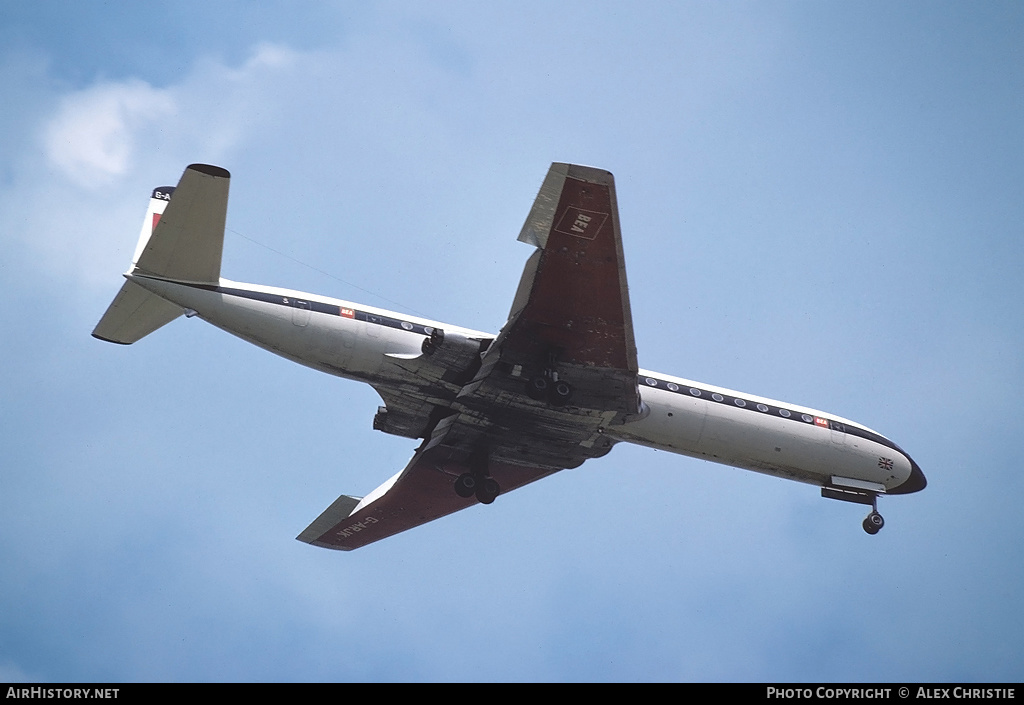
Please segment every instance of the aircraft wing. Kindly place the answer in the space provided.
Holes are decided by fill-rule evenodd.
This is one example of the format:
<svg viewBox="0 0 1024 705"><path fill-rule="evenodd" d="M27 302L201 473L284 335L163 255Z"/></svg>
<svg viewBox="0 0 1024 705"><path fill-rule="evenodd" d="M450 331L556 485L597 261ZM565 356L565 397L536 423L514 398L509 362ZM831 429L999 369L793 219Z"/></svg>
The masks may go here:
<svg viewBox="0 0 1024 705"><path fill-rule="evenodd" d="M634 415L640 412L640 400L636 384L638 367L613 174L591 167L554 163L550 169L518 238L539 248L528 261L507 322L495 344L491 346L478 379L488 377L489 366L501 362L512 366L511 377L533 376L550 366L574 386L572 406Z"/></svg>
<svg viewBox="0 0 1024 705"><path fill-rule="evenodd" d="M453 488L457 477L469 472L496 480L503 494L547 475L608 453L614 442L604 435L605 428L643 415L637 384L637 363L613 177L609 172L594 168L555 163L549 171L518 239L539 248L528 260L506 325L482 355L478 370L429 430L428 438L404 469L363 499L343 495L297 538L314 545L345 550L354 549L478 503L476 497L461 498ZM531 387L537 379L568 385L568 396L554 400Z"/></svg>
<svg viewBox="0 0 1024 705"><path fill-rule="evenodd" d="M458 457L458 453L441 445L428 444L426 448L420 448L404 469L363 499L342 495L296 538L319 547L341 550L352 550L415 527L478 503L475 497L464 498L455 493L454 482L458 476L470 470L469 465ZM493 462L489 466L490 475L500 484L504 493L551 474L556 470Z"/></svg>
<svg viewBox="0 0 1024 705"><path fill-rule="evenodd" d="M474 429L492 457L539 466L571 468L609 452L612 442L603 434L604 429L645 415L638 388L638 368L613 175L596 168L556 163L551 166L518 239L538 247L527 262L506 324L484 353L478 373L458 394L452 407L460 411L459 424L468 438ZM542 377L548 385L563 381L571 391L567 399L545 398L531 386Z"/></svg>

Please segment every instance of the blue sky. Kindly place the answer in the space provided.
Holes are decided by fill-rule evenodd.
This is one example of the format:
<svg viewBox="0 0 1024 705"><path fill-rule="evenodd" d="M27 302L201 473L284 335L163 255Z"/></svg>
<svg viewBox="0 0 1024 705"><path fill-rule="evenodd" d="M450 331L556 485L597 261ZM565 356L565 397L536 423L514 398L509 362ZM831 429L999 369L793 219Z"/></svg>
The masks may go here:
<svg viewBox="0 0 1024 705"><path fill-rule="evenodd" d="M616 3L295 5L181 2L155 10L136 3L15 3L0 17L0 245L1 326L0 442L0 681L427 680L1019 681L1024 675L1024 618L1020 452L1024 262L1024 10L1019 3L672 3L625 7ZM815 488L623 444L608 456L478 507L348 555L313 548L293 538L340 493L367 493L407 462L416 443L372 431L373 390L293 365L195 320L179 320L129 348L104 344L88 335L120 285L152 187L174 184L188 162L218 163L233 173L223 271L225 277L311 291L495 332L503 322L529 248L514 240L551 161L587 163L615 172L641 367L832 411L889 435L914 456L931 482L926 492L882 501L887 527L875 538L863 534L861 507L821 499Z"/></svg>

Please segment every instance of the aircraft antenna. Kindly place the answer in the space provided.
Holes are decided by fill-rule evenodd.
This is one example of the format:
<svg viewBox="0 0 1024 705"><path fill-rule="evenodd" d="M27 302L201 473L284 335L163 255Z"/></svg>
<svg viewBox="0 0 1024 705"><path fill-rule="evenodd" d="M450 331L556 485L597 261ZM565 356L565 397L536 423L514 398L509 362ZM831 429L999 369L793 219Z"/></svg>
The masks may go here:
<svg viewBox="0 0 1024 705"><path fill-rule="evenodd" d="M395 300L390 299L378 293L355 284L279 250L254 239L232 228L225 228L225 230L233 233L251 242L291 261L348 286L395 306L402 308L411 313L424 317L428 317L426 314Z"/></svg>

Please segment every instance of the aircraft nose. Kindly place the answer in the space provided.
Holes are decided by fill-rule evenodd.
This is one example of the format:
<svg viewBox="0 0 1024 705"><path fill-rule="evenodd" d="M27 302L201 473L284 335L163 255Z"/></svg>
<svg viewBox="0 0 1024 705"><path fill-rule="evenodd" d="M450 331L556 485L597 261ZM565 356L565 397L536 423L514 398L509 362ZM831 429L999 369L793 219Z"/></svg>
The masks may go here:
<svg viewBox="0 0 1024 705"><path fill-rule="evenodd" d="M889 490L888 494L907 494L917 492L924 489L927 485L927 481L923 473L917 463L908 455L905 454L911 465L911 472L908 478L900 485L893 489Z"/></svg>

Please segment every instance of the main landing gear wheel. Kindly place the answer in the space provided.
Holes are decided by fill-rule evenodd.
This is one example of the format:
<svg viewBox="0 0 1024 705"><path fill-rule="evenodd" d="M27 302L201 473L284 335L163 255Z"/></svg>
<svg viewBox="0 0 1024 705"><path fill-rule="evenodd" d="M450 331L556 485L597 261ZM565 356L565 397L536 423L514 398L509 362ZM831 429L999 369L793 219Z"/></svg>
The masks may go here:
<svg viewBox="0 0 1024 705"><path fill-rule="evenodd" d="M534 377L527 382L526 389L527 396L536 401L547 401L551 406L558 407L566 405L572 394L572 386L562 380L556 380L552 378L552 373L546 372L545 374Z"/></svg>
<svg viewBox="0 0 1024 705"><path fill-rule="evenodd" d="M884 527L884 520L881 514L878 513L877 510L873 510L863 521L862 527L868 534L873 535L878 533Z"/></svg>
<svg viewBox="0 0 1024 705"><path fill-rule="evenodd" d="M568 402L572 392L572 388L567 382L559 380L552 385L549 392L549 402L552 406L559 407L563 406Z"/></svg>
<svg viewBox="0 0 1024 705"><path fill-rule="evenodd" d="M494 502L496 498L500 493L500 486L493 478L487 477L477 484L476 491L476 497L481 504L490 504Z"/></svg>
<svg viewBox="0 0 1024 705"><path fill-rule="evenodd" d="M455 480L454 487L456 494L463 498L469 498L474 496L483 504L492 504L500 493L500 486L492 477L479 477L471 473L464 473Z"/></svg>
<svg viewBox="0 0 1024 705"><path fill-rule="evenodd" d="M463 498L468 498L473 496L478 490L478 480L470 473L464 473L457 478L454 485L456 494Z"/></svg>
<svg viewBox="0 0 1024 705"><path fill-rule="evenodd" d="M529 380L527 384L527 395L531 398L537 401L542 401L547 398L549 392L550 384L549 379L545 376L538 376Z"/></svg>

